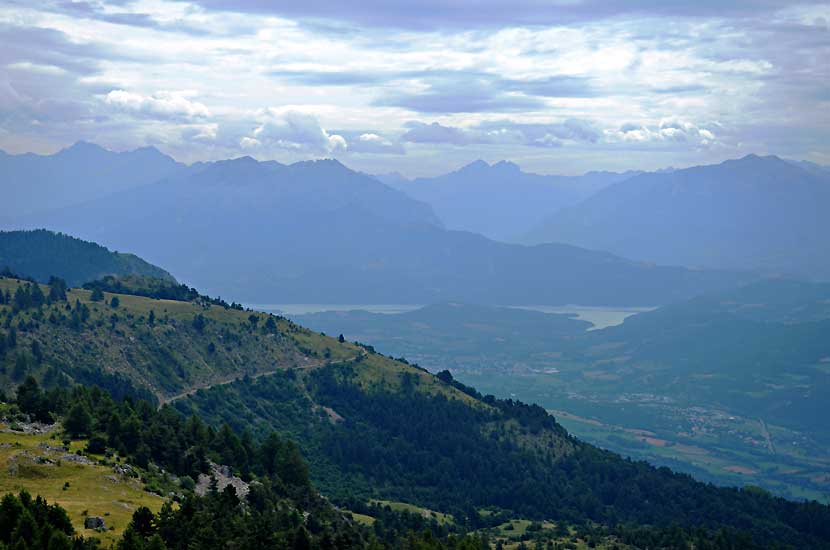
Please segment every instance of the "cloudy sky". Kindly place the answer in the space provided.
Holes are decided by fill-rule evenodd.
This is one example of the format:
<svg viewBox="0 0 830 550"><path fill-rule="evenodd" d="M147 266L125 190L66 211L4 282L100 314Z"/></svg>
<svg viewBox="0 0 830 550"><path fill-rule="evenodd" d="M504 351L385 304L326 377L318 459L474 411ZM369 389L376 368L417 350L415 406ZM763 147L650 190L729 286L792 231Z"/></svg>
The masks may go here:
<svg viewBox="0 0 830 550"><path fill-rule="evenodd" d="M151 144L185 163L244 155L286 161L332 156L355 168L376 173L398 170L409 176L442 173L474 159L513 160L532 172L573 174L595 169L657 168L713 162L755 151L830 164L830 3L763 0L632 1L570 0L449 0L344 2L332 0L88 0L0 0L0 148L10 152L53 152L82 138L118 151Z"/></svg>

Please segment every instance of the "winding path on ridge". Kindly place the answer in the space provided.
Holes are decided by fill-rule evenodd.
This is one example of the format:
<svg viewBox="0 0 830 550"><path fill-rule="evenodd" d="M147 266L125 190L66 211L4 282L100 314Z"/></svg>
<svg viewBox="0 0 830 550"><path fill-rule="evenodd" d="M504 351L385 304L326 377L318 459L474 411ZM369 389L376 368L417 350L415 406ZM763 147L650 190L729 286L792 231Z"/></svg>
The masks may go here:
<svg viewBox="0 0 830 550"><path fill-rule="evenodd" d="M231 376L212 382L203 382L192 387L181 393L170 396L164 396L156 393L159 403L158 407L160 408L175 401L191 396L200 390L226 385L241 380L247 376L253 380L288 370L309 370L333 364L344 363L357 360L359 358L365 356L365 352L361 352L353 357L339 361L323 360L316 360L312 361L304 356L304 364L268 371L261 372L254 375L248 375L245 373L237 373Z"/></svg>

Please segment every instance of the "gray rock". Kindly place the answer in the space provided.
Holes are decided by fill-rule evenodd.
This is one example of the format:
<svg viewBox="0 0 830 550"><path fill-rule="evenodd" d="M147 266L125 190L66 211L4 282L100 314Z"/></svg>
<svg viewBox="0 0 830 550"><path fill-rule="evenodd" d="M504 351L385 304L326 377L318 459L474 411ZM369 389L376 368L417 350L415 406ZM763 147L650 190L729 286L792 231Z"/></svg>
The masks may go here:
<svg viewBox="0 0 830 550"><path fill-rule="evenodd" d="M85 529L92 529L101 530L105 529L105 523L102 517L95 516L92 516L85 518L84 525Z"/></svg>

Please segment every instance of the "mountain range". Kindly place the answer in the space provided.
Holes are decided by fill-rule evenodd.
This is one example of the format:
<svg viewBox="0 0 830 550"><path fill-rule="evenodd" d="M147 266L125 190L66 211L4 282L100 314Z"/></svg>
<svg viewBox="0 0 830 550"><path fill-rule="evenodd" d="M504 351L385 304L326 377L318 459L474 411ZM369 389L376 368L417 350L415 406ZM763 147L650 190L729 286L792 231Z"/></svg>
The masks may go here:
<svg viewBox="0 0 830 550"><path fill-rule="evenodd" d="M0 150L0 180L3 190L3 199L0 203L0 221L15 218L33 213L75 205L157 180L164 177L184 171L186 167L153 147L146 147L127 152L117 153L88 142L79 141L72 146L51 155L22 154L13 156Z"/></svg>
<svg viewBox="0 0 830 550"><path fill-rule="evenodd" d="M815 166L789 162L774 156L749 155L740 159L664 173L645 173L609 186L583 202L555 213L524 239L528 243L559 242L608 251L627 257L661 264L695 266L720 269L755 269L821 279L830 278L830 255L826 240L830 232L830 175Z"/></svg>
<svg viewBox="0 0 830 550"><path fill-rule="evenodd" d="M753 277L748 274L666 267L630 261L611 254L559 244L528 246L495 242L477 234L445 229L429 206L333 160L296 163L288 166L247 157L193 166L161 180L114 193L81 204L22 217L12 227L49 228L105 244L112 249L132 251L158 265L165 265L178 279L217 295L233 295L252 303L427 303L451 300L495 304L521 304L656 305L691 297L706 291L725 288Z"/></svg>
<svg viewBox="0 0 830 550"><path fill-rule="evenodd" d="M410 181L398 175L376 176L382 181L431 206L441 220L451 229L474 232L499 241L514 241L529 232L558 210L578 203L605 187L640 173L589 172L582 176L548 176L524 172L515 163L503 161L489 165L481 159L450 173L432 178L420 178Z"/></svg>

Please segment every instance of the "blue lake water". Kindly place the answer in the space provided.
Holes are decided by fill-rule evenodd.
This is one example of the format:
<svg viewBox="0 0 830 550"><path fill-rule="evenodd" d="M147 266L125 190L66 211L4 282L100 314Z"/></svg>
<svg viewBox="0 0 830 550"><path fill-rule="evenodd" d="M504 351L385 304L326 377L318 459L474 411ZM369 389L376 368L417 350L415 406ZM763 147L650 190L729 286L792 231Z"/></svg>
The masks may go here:
<svg viewBox="0 0 830 550"><path fill-rule="evenodd" d="M508 306L518 308L552 314L568 314L594 324L590 331L620 324L629 316L654 309L645 307L613 307L572 305L558 306L532 305L534 306ZM399 314L416 310L424 306L415 304L247 304L251 309L284 315L289 317L329 311L352 311L359 310L382 314Z"/></svg>

